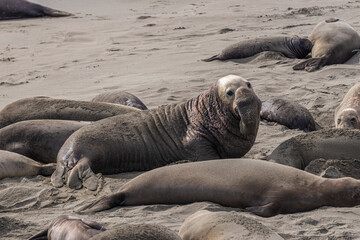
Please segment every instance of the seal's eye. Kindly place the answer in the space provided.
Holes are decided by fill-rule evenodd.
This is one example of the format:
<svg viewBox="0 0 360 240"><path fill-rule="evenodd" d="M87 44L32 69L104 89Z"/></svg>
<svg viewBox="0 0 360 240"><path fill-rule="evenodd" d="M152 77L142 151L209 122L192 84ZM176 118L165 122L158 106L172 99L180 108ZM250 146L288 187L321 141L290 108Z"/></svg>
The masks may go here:
<svg viewBox="0 0 360 240"><path fill-rule="evenodd" d="M248 81L247 83L247 87L250 88L251 88L251 85Z"/></svg>
<svg viewBox="0 0 360 240"><path fill-rule="evenodd" d="M340 124L341 120L342 119L337 119L337 124Z"/></svg>
<svg viewBox="0 0 360 240"><path fill-rule="evenodd" d="M356 122L356 118L351 118L350 121L351 123L355 123Z"/></svg>
<svg viewBox="0 0 360 240"><path fill-rule="evenodd" d="M234 94L233 90L228 90L226 94L229 96L233 96Z"/></svg>

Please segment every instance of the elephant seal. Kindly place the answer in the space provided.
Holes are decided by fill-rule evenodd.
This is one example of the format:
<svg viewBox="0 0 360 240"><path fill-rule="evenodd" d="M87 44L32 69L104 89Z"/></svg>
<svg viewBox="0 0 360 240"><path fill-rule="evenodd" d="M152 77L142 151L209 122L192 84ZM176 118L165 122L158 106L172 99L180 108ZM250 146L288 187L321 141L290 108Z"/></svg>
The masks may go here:
<svg viewBox="0 0 360 240"><path fill-rule="evenodd" d="M181 240L181 238L174 232L164 226L157 224L122 224L94 236L89 240Z"/></svg>
<svg viewBox="0 0 360 240"><path fill-rule="evenodd" d="M87 240L95 235L106 231L106 228L94 221L74 216L62 215L55 219L48 229L45 230L28 239L29 240L38 240L42 239L57 240Z"/></svg>
<svg viewBox="0 0 360 240"><path fill-rule="evenodd" d="M267 158L270 161L290 166L301 169L304 169L312 161L316 159L331 159L348 160L359 159L360 155L360 130L344 129L324 129L319 131L318 131L296 136L280 144Z"/></svg>
<svg viewBox="0 0 360 240"><path fill-rule="evenodd" d="M147 108L145 105L139 98L132 94L124 91L115 91L113 92L106 92L98 95L94 97L91 101L94 102L102 102L118 104L124 105L140 109L142 110L146 110Z"/></svg>
<svg viewBox="0 0 360 240"><path fill-rule="evenodd" d="M75 120L80 121L96 121L105 118L121 114L129 113L135 111L139 111L139 109L125 106L107 103L99 103L83 101L79 101L41 97L34 97L32 98L27 98L16 101L5 106L0 113L0 128L2 128L13 123L26 120L43 119Z"/></svg>
<svg viewBox="0 0 360 240"><path fill-rule="evenodd" d="M72 14L66 12L53 9L42 6L38 4L32 3L25 0L0 0L0 20L4 20L24 18L28 18L43 17L47 16L52 17L62 17L71 16Z"/></svg>
<svg viewBox="0 0 360 240"><path fill-rule="evenodd" d="M57 153L68 137L77 130L86 125L90 122L82 122L66 120L26 120L28 121L23 121L12 124L0 129L0 149L18 153L39 162L46 163L56 163Z"/></svg>
<svg viewBox="0 0 360 240"><path fill-rule="evenodd" d="M284 240L279 235L254 219L247 217L240 213L234 211L228 212L223 211L215 212L211 212L207 210L201 210L196 212L187 218L182 225L179 231L179 234L182 240L192 240L196 239L209 240L251 240L256 239L279 240Z"/></svg>
<svg viewBox="0 0 360 240"><path fill-rule="evenodd" d="M57 187L63 186L64 182L71 188L77 189L82 187L82 181L86 181L88 189L93 190L97 189L97 180L93 171L105 174L133 171L144 171L163 166L181 160L197 161L223 158L240 157L247 153L254 143L259 126L261 102L256 95L248 81L238 76L229 75L220 79L208 90L202 94L183 103L161 106L155 109L140 111L101 120L80 129L70 136L59 151L57 158L57 168L51 178L52 184Z"/></svg>
<svg viewBox="0 0 360 240"><path fill-rule="evenodd" d="M52 164L42 165L35 161L29 158L19 154L7 151L0 150L0 179L8 177L16 177L40 175L49 176L55 171L56 165Z"/></svg>
<svg viewBox="0 0 360 240"><path fill-rule="evenodd" d="M224 60L242 58L246 58L265 51L270 51L279 52L283 54L289 58L305 58L310 52L312 48L312 43L308 39L297 36L288 37L280 36L282 37L262 38L252 40L248 40L244 41L231 45L223 50L221 53L209 58L202 60L208 62L215 60Z"/></svg>
<svg viewBox="0 0 360 240"><path fill-rule="evenodd" d="M340 105L336 108L335 113L335 127L338 128L347 128L360 129L360 83L358 83L352 87L345 96Z"/></svg>
<svg viewBox="0 0 360 240"><path fill-rule="evenodd" d="M315 122L310 112L306 108L299 104L295 102L278 98L273 98L262 102L262 106L260 114L260 117L268 121L276 122L287 127L291 129L298 129L303 130L307 132L318 130L320 128Z"/></svg>
<svg viewBox="0 0 360 240"><path fill-rule="evenodd" d="M360 47L360 35L347 23L338 19L330 18L316 25L308 39L313 43L313 47L311 51L311 58L299 63L292 68L295 70L305 70L309 72L315 71L326 65L336 64L340 64L345 62L353 56Z"/></svg>
<svg viewBox="0 0 360 240"><path fill-rule="evenodd" d="M262 160L244 159L228 159L226 160L217 160L188 163L162 167L142 174L122 186L118 192L101 198L95 202L78 209L84 212L97 212L119 206L125 206L159 204L186 204L203 201L208 201L220 204L227 207L242 208L262 217L269 217L280 214L308 211L323 206L346 207L360 205L360 181L350 178L329 179L320 177L295 168Z"/></svg>

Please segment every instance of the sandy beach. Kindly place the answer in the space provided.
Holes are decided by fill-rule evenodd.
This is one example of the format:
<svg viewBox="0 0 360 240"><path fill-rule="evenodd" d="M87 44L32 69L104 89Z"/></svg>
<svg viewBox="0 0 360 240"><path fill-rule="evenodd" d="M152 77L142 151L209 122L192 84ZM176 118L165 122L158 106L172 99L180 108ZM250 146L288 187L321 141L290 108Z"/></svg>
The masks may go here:
<svg viewBox="0 0 360 240"><path fill-rule="evenodd" d="M278 53L264 52L252 57L240 60L204 62L200 60L213 56L232 43L260 37L296 35L308 36L316 24L330 17L339 18L349 23L360 33L360 0L343 1L339 0L323 1L308 0L298 1L265 1L205 0L201 1L149 0L109 0L105 1L89 0L85 2L80 0L36 0L42 5L74 13L73 17L0 21L2 36L0 43L0 108L21 98L39 96L80 100L89 100L99 93L115 90L124 90L136 95L151 109L160 105L180 102L200 94L219 78L229 74L239 75L250 81L256 93L262 101L276 96L296 101L307 108L322 127L334 127L334 112L346 93L360 78L359 53L344 64L327 66L317 72L294 71L291 67L302 60L287 58ZM116 191L120 186L141 173L125 173L104 177L105 185L97 192L52 187L50 178L42 176L0 179L0 239L25 239L44 229L55 218L63 214L77 215L74 210L100 197ZM360 239L360 207L346 208L323 207L314 211L264 218L245 212L241 214L263 224L285 239ZM185 219L199 209L243 212L243 210L227 208L213 203L200 202L186 205L157 205L117 208L94 214L85 214L84 217L94 220L109 228L122 223L159 223L177 232ZM252 149L246 154L245 158L264 159L282 142L304 132L299 130L292 130L278 124L261 121L256 141Z"/></svg>

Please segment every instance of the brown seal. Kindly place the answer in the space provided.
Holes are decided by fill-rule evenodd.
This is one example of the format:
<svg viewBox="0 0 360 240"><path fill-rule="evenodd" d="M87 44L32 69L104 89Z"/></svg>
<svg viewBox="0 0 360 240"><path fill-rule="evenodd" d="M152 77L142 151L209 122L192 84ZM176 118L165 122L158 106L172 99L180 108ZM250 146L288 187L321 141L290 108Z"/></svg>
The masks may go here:
<svg viewBox="0 0 360 240"><path fill-rule="evenodd" d="M94 202L79 209L79 211L92 212L102 211L118 206L130 206L156 204L186 204L203 201L208 201L220 204L228 207L243 208L259 216L268 217L281 214L307 211L324 206L345 207L360 205L360 181L350 178L329 179L320 177L295 168L262 160L244 159L227 159L180 164L159 168L142 174L123 185L118 192L101 198Z"/></svg>
<svg viewBox="0 0 360 240"><path fill-rule="evenodd" d="M54 171L56 166L55 164L49 164L43 165L29 158L19 154L7 151L0 150L0 179L8 177L20 177L27 176L42 175L47 176L51 175Z"/></svg>
<svg viewBox="0 0 360 240"><path fill-rule="evenodd" d="M214 56L207 59L202 60L208 62L215 60L226 60L231 59L246 58L265 51L270 51L279 52L290 58L305 58L310 52L312 48L312 43L308 39L297 37L299 36L285 37L282 36L280 37L262 38L243 41L235 44L231 45L223 50L220 54Z"/></svg>
<svg viewBox="0 0 360 240"><path fill-rule="evenodd" d="M29 240L41 240L45 239L54 240L72 240L70 239L79 240L87 240L95 235L107 231L104 227L98 223L94 221L74 216L62 215L55 219L48 229L45 230L28 239Z"/></svg>
<svg viewBox="0 0 360 240"><path fill-rule="evenodd" d="M0 129L0 149L18 153L37 161L44 163L56 163L57 153L68 137L77 130L86 125L90 122L82 122L66 120L26 120L28 121L23 121L12 124Z"/></svg>
<svg viewBox="0 0 360 240"><path fill-rule="evenodd" d="M360 83L357 83L350 89L343 99L339 106L336 108L335 113L335 127L338 128L347 128L360 129Z"/></svg>
<svg viewBox="0 0 360 240"><path fill-rule="evenodd" d="M44 16L55 17L62 17L71 16L72 14L66 12L53 9L46 7L24 0L0 0L0 20L16 19L23 18L46 17Z"/></svg>
<svg viewBox="0 0 360 240"><path fill-rule="evenodd" d="M311 72L317 70L326 65L346 63L345 62L349 59L360 49L360 35L347 23L338 19L330 18L316 25L308 39L313 43L313 47L311 53L312 58L299 63L292 68L295 70L305 70Z"/></svg>
<svg viewBox="0 0 360 240"><path fill-rule="evenodd" d="M268 121L276 122L285 126L291 129L298 129L303 130L307 132L318 130L321 128L317 125L308 109L297 103L292 101L281 99L283 98L273 98L262 102L262 108L260 113L260 117Z"/></svg>
<svg viewBox="0 0 360 240"><path fill-rule="evenodd" d="M147 108L145 105L139 98L132 94L124 91L114 91L112 92L106 92L98 95L94 97L91 101L94 102L102 102L118 104L124 105L136 108L143 110L146 110Z"/></svg>
<svg viewBox="0 0 360 240"><path fill-rule="evenodd" d="M238 76L230 75L220 79L208 90L199 96L182 103L162 106L157 108L109 118L91 124L82 128L69 137L60 150L57 159L57 168L51 179L54 186L61 187L65 182L71 188L82 188L82 182L86 181L89 189L95 190L97 186L97 179L93 173L111 174L130 171L141 171L148 170L166 165L170 163L185 159L193 161L237 157L241 157L249 151L255 140L259 126L261 102L256 95L248 81Z"/></svg>
<svg viewBox="0 0 360 240"><path fill-rule="evenodd" d="M301 169L303 169L313 160L322 158L325 159L339 159L346 160L359 159L360 153L360 130L344 129L324 129L322 130L300 135L289 139L282 143L268 156L268 160L274 162L290 166Z"/></svg>
<svg viewBox="0 0 360 240"><path fill-rule="evenodd" d="M13 123L26 120L41 119L77 120L78 121L96 121L105 118L121 114L129 113L135 111L139 111L139 109L115 104L105 103L99 103L84 101L80 101L42 97L34 97L32 98L27 98L16 101L5 106L0 113L0 128L2 128Z"/></svg>

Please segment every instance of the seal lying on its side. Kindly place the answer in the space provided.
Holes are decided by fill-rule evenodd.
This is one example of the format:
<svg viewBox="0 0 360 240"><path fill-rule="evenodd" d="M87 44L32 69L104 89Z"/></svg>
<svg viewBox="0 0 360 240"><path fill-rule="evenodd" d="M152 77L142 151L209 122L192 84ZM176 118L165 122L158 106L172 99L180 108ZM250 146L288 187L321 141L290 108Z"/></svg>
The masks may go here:
<svg viewBox="0 0 360 240"><path fill-rule="evenodd" d="M16 19L23 18L46 17L44 16L55 17L60 17L71 16L72 14L65 12L45 7L38 4L32 3L25 0L0 0L0 20Z"/></svg>
<svg viewBox="0 0 360 240"><path fill-rule="evenodd" d="M55 240L87 240L95 235L107 230L104 227L98 223L94 221L81 218L74 216L62 215L55 219L48 229L45 230L28 239L29 240L40 240L44 239Z"/></svg>
<svg viewBox="0 0 360 240"><path fill-rule="evenodd" d="M223 50L220 54L214 56L207 59L202 60L208 62L215 60L222 60L242 58L246 58L265 51L270 51L279 52L290 58L305 58L310 52L312 48L312 44L309 40L305 38L301 38L297 36L287 37L283 37L261 38L253 40L248 40L244 41L231 45Z"/></svg>
<svg viewBox="0 0 360 240"><path fill-rule="evenodd" d="M312 58L299 63L292 68L295 70L305 70L309 72L317 70L326 65L344 63L353 56L360 47L360 37L358 33L347 23L338 19L330 18L318 24L313 30L309 38L313 43L313 47L311 52Z"/></svg>
<svg viewBox="0 0 360 240"><path fill-rule="evenodd" d="M50 164L42 165L35 161L29 158L19 154L7 151L0 150L0 179L8 177L16 177L40 175L49 176L54 172L56 165L54 164Z"/></svg>
<svg viewBox="0 0 360 240"><path fill-rule="evenodd" d="M360 129L360 83L358 83L352 87L345 96L340 105L336 108L335 113L335 127L338 128L349 128Z"/></svg>
<svg viewBox="0 0 360 240"><path fill-rule="evenodd" d="M301 169L303 169L313 160L322 158L323 159L335 159L346 160L359 159L360 153L360 130L342 129L324 129L322 130L294 137L282 143L268 156L268 160L274 162L290 166Z"/></svg>
<svg viewBox="0 0 360 240"><path fill-rule="evenodd" d="M182 103L162 106L155 109L141 111L109 118L91 124L80 129L70 136L60 150L57 159L57 168L51 179L54 186L61 187L66 180L69 187L78 189L82 187L82 181L86 181L89 185L93 181L93 185L88 187L95 191L97 184L97 179L92 171L108 174L131 171L141 171L148 170L166 165L170 163L186 159L193 161L237 157L241 157L249 151L255 140L259 126L261 102L256 95L248 81L238 76L230 75L220 79L208 90L199 96ZM67 174L68 179L64 179Z"/></svg>
<svg viewBox="0 0 360 240"><path fill-rule="evenodd" d="M285 240L278 235L278 234L254 219L247 217L240 213L232 211L228 212L221 211L211 212L207 210L200 210L189 216L184 222L179 230L179 234L182 240L192 240L196 239L207 240L251 240L255 239L278 240Z"/></svg>
<svg viewBox="0 0 360 240"><path fill-rule="evenodd" d="M94 97L91 101L94 102L102 102L118 104L124 105L140 109L142 110L146 110L147 108L145 105L139 98L132 94L124 91L115 91L113 92L106 92L98 95Z"/></svg>
<svg viewBox="0 0 360 240"><path fill-rule="evenodd" d="M23 121L12 124L0 129L0 149L18 153L37 161L44 163L55 163L58 152L61 147L70 135L85 125L89 124L89 122L82 122L66 120L26 120L28 121Z"/></svg>
<svg viewBox="0 0 360 240"><path fill-rule="evenodd" d="M121 105L106 103L97 103L93 102L58 99L43 97L35 97L33 98L27 98L16 101L7 105L0 113L0 128L2 128L13 123L26 120L41 119L55 119L66 120L89 121L94 121L113 116L138 111L139 109Z"/></svg>
<svg viewBox="0 0 360 240"><path fill-rule="evenodd" d="M117 193L104 197L80 209L80 211L93 212L105 210L118 206L125 206L155 204L185 204L202 201L208 201L230 207L243 208L259 216L268 217L280 214L307 211L324 206L345 207L360 205L360 181L351 178L329 179L323 178L292 167L260 160L246 159L229 159L227 160L216 160L181 164L163 167L142 174L123 185Z"/></svg>
<svg viewBox="0 0 360 240"><path fill-rule="evenodd" d="M313 131L321 129L315 122L310 112L306 108L299 104L295 102L290 101L279 98L273 98L262 102L262 108L260 113L260 117L265 120L270 121L277 122L291 129L298 129L303 130L306 132Z"/></svg>

